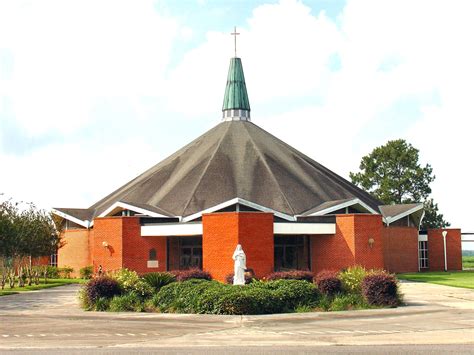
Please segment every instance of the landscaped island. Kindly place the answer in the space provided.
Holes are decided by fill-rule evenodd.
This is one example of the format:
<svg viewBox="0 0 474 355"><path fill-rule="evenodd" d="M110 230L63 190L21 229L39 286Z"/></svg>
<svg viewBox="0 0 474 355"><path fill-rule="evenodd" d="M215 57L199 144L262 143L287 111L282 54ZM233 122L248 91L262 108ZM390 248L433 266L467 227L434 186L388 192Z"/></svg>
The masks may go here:
<svg viewBox="0 0 474 355"><path fill-rule="evenodd" d="M83 287L80 293L82 307L87 310L104 311L123 311L175 313L224 314L232 315L324 311L335 311L384 307L395 307L402 303L396 277L382 270L374 270L368 271L360 267L353 267L341 272L323 271L316 275L308 271L291 271L274 273L261 280L247 278L247 284L240 286L221 283L212 279L210 274L201 270L195 270L155 273L150 273L140 277L136 272L125 269L107 275L94 278Z"/></svg>

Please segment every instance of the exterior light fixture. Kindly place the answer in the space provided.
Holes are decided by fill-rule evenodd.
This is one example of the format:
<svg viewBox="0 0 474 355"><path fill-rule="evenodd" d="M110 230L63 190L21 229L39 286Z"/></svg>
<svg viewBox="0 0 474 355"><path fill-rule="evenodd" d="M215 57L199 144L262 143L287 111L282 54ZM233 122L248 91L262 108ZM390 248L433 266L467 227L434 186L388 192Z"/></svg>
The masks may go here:
<svg viewBox="0 0 474 355"><path fill-rule="evenodd" d="M108 248L109 246L108 242L107 241L103 241L102 244L102 245L104 248Z"/></svg>
<svg viewBox="0 0 474 355"><path fill-rule="evenodd" d="M446 237L448 233L445 229L444 231L442 231L443 240L444 254L444 270L447 271L447 254L446 241Z"/></svg>
<svg viewBox="0 0 474 355"><path fill-rule="evenodd" d="M368 240L368 244L370 248L372 248L375 242L376 241L372 238L369 238Z"/></svg>

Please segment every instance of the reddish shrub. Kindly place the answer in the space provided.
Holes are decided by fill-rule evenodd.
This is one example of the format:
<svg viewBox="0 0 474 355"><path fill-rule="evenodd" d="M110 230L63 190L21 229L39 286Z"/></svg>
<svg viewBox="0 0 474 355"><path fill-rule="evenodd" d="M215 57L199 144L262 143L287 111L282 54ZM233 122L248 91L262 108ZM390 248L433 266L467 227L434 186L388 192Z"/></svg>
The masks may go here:
<svg viewBox="0 0 474 355"><path fill-rule="evenodd" d="M389 274L385 272L382 272L368 275L363 279L362 286L362 293L368 303L372 305L383 306L389 306L394 307L398 305L398 285L397 280L394 275Z"/></svg>
<svg viewBox="0 0 474 355"><path fill-rule="evenodd" d="M309 282L313 282L314 275L311 271L295 270L288 270L290 271L275 272L270 274L265 278L270 281L273 280L283 279L304 280Z"/></svg>
<svg viewBox="0 0 474 355"><path fill-rule="evenodd" d="M121 293L121 289L119 284L116 280L111 278L107 276L102 276L91 280L85 286L86 290L86 294L89 302L93 303L102 297L106 298L110 298Z"/></svg>
<svg viewBox="0 0 474 355"><path fill-rule="evenodd" d="M180 281L185 281L191 279L199 279L212 280L211 274L209 272L205 271L195 268L191 269L185 270L175 270L170 272L174 275L175 275L177 281L182 282Z"/></svg>
<svg viewBox="0 0 474 355"><path fill-rule="evenodd" d="M317 274L316 279L315 277L315 282L320 292L326 295L331 296L342 292L342 285L341 281L338 277L338 273L334 271L324 270Z"/></svg>

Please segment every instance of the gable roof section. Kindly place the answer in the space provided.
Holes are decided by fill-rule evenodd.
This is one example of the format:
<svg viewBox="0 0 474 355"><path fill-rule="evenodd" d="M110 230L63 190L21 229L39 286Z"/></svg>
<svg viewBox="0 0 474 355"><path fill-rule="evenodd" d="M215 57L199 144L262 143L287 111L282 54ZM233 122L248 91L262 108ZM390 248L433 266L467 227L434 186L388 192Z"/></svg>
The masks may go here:
<svg viewBox="0 0 474 355"><path fill-rule="evenodd" d="M382 205L378 207L385 220L387 225L407 216L412 215L415 222L419 225L424 215L423 203L415 203L411 204L406 204L386 205Z"/></svg>

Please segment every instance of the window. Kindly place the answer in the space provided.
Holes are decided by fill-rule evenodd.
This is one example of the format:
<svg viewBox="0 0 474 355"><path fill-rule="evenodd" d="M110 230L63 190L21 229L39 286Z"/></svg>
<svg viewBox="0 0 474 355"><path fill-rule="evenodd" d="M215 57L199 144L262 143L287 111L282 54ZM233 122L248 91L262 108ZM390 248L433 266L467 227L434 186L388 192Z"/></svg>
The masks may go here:
<svg viewBox="0 0 474 355"><path fill-rule="evenodd" d="M157 260L157 255L156 248L155 250L154 248L149 250L149 259L150 261L154 261Z"/></svg>
<svg viewBox="0 0 474 355"><path fill-rule="evenodd" d="M422 269L427 269L428 267L428 241L419 241L419 268Z"/></svg>
<svg viewBox="0 0 474 355"><path fill-rule="evenodd" d="M50 255L50 261L49 265L55 267L57 267L58 263L58 256L57 252L55 253Z"/></svg>
<svg viewBox="0 0 474 355"><path fill-rule="evenodd" d="M301 270L305 270L309 269L308 236L275 236L274 241L274 253L275 271L281 271L294 269Z"/></svg>
<svg viewBox="0 0 474 355"><path fill-rule="evenodd" d="M193 268L197 268L202 269L202 237L184 237L179 239L180 247L180 263L179 267L181 270Z"/></svg>

